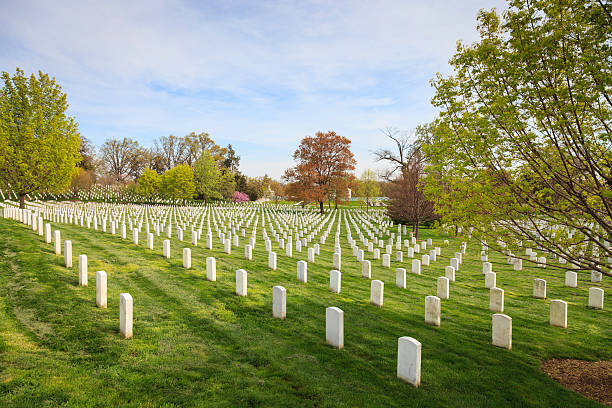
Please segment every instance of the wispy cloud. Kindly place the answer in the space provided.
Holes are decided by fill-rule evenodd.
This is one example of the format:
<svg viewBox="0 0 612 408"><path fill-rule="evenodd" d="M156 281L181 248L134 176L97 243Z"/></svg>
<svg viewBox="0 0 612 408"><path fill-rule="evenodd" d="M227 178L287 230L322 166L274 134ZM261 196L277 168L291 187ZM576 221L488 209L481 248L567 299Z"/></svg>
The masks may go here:
<svg viewBox="0 0 612 408"><path fill-rule="evenodd" d="M241 167L248 175L281 174L301 138L320 130L334 130L352 139L360 170L373 166L370 151L385 143L377 129L389 125L408 129L432 119L435 113L429 102L432 95L428 82L436 72L449 72L447 62L460 38L468 43L476 39L475 16L479 8L503 7L502 1L390 1L368 2L338 1L250 1L208 2L169 0L150 0L143 2L103 1L39 1L5 3L0 17L0 54L3 70L12 71L17 65L30 72L40 69L55 76L69 96L72 114L79 120L81 132L99 145L108 137L134 137L147 146L157 137L171 133L180 135L192 131L207 131L221 144L233 143L242 157Z"/></svg>

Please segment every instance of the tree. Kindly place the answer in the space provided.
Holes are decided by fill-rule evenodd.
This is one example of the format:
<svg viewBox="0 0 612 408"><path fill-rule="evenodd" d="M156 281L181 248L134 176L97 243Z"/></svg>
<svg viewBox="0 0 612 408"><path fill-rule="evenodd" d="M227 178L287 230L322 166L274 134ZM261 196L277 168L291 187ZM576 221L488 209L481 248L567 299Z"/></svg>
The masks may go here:
<svg viewBox="0 0 612 408"><path fill-rule="evenodd" d="M205 150L202 153L200 158L195 162L193 166L194 180L196 188L196 192L203 197L205 201L221 198L221 194L219 192L219 185L221 181L221 172L213 157L209 151Z"/></svg>
<svg viewBox="0 0 612 408"><path fill-rule="evenodd" d="M501 18L495 11L481 11L478 16L479 41L469 46L459 44L451 62L455 74L446 78L439 75L432 82L436 92L432 102L440 111L431 144L424 148L430 164L426 192L435 202L436 208L446 222L475 227L474 234L492 248L522 257L526 246L540 248L583 269L599 271L611 276L608 259L612 254L608 243L612 234L612 67L612 16L606 3L599 0L572 0L557 2L515 0Z"/></svg>
<svg viewBox="0 0 612 408"><path fill-rule="evenodd" d="M18 68L12 77L6 72L2 72L3 85L0 91L0 187L12 190L18 195L21 208L25 208L25 198L27 194L38 192L60 192L70 185L72 175L76 172L76 165L81 159L79 152L81 140L76 121L65 114L68 108L67 97L55 80L39 70L37 78L33 73L28 79L22 70Z"/></svg>
<svg viewBox="0 0 612 408"><path fill-rule="evenodd" d="M326 133L317 132L315 136L303 138L300 145L292 157L297 163L295 167L286 170L283 178L298 187L291 190L299 193L303 201L318 201L321 214L325 213L323 205L325 200L329 198L330 193L334 191L333 186L334 181L348 177L354 169L356 162L350 148L351 141L347 138L330 131Z"/></svg>
<svg viewBox="0 0 612 408"><path fill-rule="evenodd" d="M231 144L228 144L226 151L225 158L223 162L224 167L226 167L231 173L237 173L240 160L240 156L236 155L236 153Z"/></svg>
<svg viewBox="0 0 612 408"><path fill-rule="evenodd" d="M203 151L209 151L216 162L220 164L224 161L227 150L216 144L210 137L208 133L204 132L198 134L192 132L179 140L180 143L183 147L185 154L184 163L191 165L199 158L200 158Z"/></svg>
<svg viewBox="0 0 612 408"><path fill-rule="evenodd" d="M235 191L233 195L233 201L239 203L246 202L250 201L248 195L239 191Z"/></svg>
<svg viewBox="0 0 612 408"><path fill-rule="evenodd" d="M113 139L107 139L100 149L101 160L106 169L107 174L113 176L118 182L123 183L128 181L137 179L144 168L144 164L142 150L137 141L127 138L121 140Z"/></svg>
<svg viewBox="0 0 612 408"><path fill-rule="evenodd" d="M387 213L395 222L407 223L412 225L414 234L418 238L420 224L438 218L434 211L433 202L427 198L423 192L423 179L426 175L425 168L426 163L422 148L423 145L429 143L431 130L431 125L418 126L413 132L402 132L392 127L388 127L382 130L382 133L394 142L397 150L385 149L380 149L374 152L375 157L377 161L384 161L392 165L382 176L388 183L386 190L389 198Z"/></svg>
<svg viewBox="0 0 612 408"><path fill-rule="evenodd" d="M154 141L154 150L160 161L162 168L162 172L166 171L173 168L178 165L186 163L186 160L189 154L187 145L182 138L172 135L166 136L162 136Z"/></svg>
<svg viewBox="0 0 612 408"><path fill-rule="evenodd" d="M145 197L150 198L154 197L160 190L162 177L155 171L147 168L137 180L137 187L136 189L137 193Z"/></svg>
<svg viewBox="0 0 612 408"><path fill-rule="evenodd" d="M371 170L368 169L363 172L358 184L358 195L365 199L366 205L366 211L369 211L369 207L372 203L371 202L371 198L376 197L380 195L380 189L378 185L376 174Z"/></svg>
<svg viewBox="0 0 612 408"><path fill-rule="evenodd" d="M91 187L94 183L93 175L93 171L89 170L85 170L85 168L79 166L76 170L72 177L70 184L69 190L72 194L73 198L78 198L78 193Z"/></svg>
<svg viewBox="0 0 612 408"><path fill-rule="evenodd" d="M190 167L185 164L181 164L165 172L161 178L161 193L175 204L177 200L185 200L193 198L195 191L194 176Z"/></svg>
<svg viewBox="0 0 612 408"><path fill-rule="evenodd" d="M221 171L221 175L218 186L218 192L224 199L229 200L232 198L235 191L235 181L234 176L228 169L224 169Z"/></svg>
<svg viewBox="0 0 612 408"><path fill-rule="evenodd" d="M96 157L95 148L91 142L86 137L81 137L81 142L79 150L79 154L81 155L81 161L76 165L86 171L95 172L96 168Z"/></svg>
<svg viewBox="0 0 612 408"><path fill-rule="evenodd" d="M279 181L271 179L268 184L268 185L273 192L274 198L275 203L278 203L279 199L283 197L285 193L285 184Z"/></svg>
<svg viewBox="0 0 612 408"><path fill-rule="evenodd" d="M389 200L387 208L387 212L390 218L396 222L407 223L411 225L417 239L419 235L419 228L421 224L438 218L434 211L434 204L424 195L422 187L425 163L420 148L414 148L413 152L409 157L397 176L392 180L387 189Z"/></svg>

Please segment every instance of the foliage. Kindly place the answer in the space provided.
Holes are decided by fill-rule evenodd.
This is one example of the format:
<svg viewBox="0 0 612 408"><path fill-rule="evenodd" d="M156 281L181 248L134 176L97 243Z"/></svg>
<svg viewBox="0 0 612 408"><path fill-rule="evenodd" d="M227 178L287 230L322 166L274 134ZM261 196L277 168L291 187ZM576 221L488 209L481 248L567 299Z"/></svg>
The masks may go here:
<svg viewBox="0 0 612 408"><path fill-rule="evenodd" d="M223 161L223 166L233 173L237 173L240 160L240 156L237 155L231 144L228 144L226 151L225 158Z"/></svg>
<svg viewBox="0 0 612 408"><path fill-rule="evenodd" d="M355 167L356 162L350 148L351 141L347 138L330 131L326 133L317 132L315 136L303 138L300 145L292 157L297 163L295 167L286 170L283 178L294 186L289 190L304 202L316 201L319 203L321 213L323 213L323 202L330 198L330 193L335 192L333 184L347 178Z"/></svg>
<svg viewBox="0 0 612 408"><path fill-rule="evenodd" d="M235 191L233 195L233 201L239 203L246 202L250 201L249 197L247 194L237 191Z"/></svg>
<svg viewBox="0 0 612 408"><path fill-rule="evenodd" d="M162 178L156 171L146 168L140 177L137 182L137 187L136 191L141 195L147 198L152 198L159 193L161 185L161 180Z"/></svg>
<svg viewBox="0 0 612 408"><path fill-rule="evenodd" d="M494 11L480 13L477 20L481 41L469 46L459 44L455 56L450 60L455 72L451 77L438 76L433 82L436 92L433 103L441 111L431 142L425 149L430 165L426 193L435 200L436 209L447 222L474 226L476 234L495 249L521 251L521 245L540 247L584 269L594 269L611 275L606 260L612 253L606 242L612 234L612 99L610 92L612 88L612 17L604 2L591 0L555 2L516 0L502 18Z"/></svg>
<svg viewBox="0 0 612 408"><path fill-rule="evenodd" d="M194 180L197 194L201 196L204 200L208 201L212 199L222 198L219 189L221 181L221 172L211 153L208 151L203 151L199 159L194 163L193 168Z"/></svg>
<svg viewBox="0 0 612 408"><path fill-rule="evenodd" d="M371 199L380 195L380 189L377 180L376 174L371 170L367 168L362 174L359 180L357 193L359 197L363 198L366 204L366 209L368 212L371 204L372 206Z"/></svg>
<svg viewBox="0 0 612 408"><path fill-rule="evenodd" d="M218 187L218 191L222 198L229 200L231 199L234 193L235 189L235 179L233 174L227 169L222 169Z"/></svg>
<svg viewBox="0 0 612 408"><path fill-rule="evenodd" d="M161 178L161 193L166 197L174 202L178 200L185 200L193 198L195 191L194 175L190 167L185 164L181 164L165 172Z"/></svg>
<svg viewBox="0 0 612 408"><path fill-rule="evenodd" d="M8 72L2 72L1 76L3 83L0 93L0 188L11 189L17 193L23 209L26 194L38 192L59 192L68 187L76 165L81 159L79 152L81 140L76 121L65 114L68 108L67 97L55 80L39 71L37 78L33 73L28 79L23 70L17 68L12 78Z"/></svg>

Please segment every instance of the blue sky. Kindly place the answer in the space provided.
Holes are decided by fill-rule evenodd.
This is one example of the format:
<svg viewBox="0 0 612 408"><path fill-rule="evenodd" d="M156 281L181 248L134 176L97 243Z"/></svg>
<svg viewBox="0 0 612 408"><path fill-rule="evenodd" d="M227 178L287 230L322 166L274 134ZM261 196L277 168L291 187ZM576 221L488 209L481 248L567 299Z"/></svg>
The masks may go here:
<svg viewBox="0 0 612 408"><path fill-rule="evenodd" d="M455 50L457 39L469 43L476 40L475 17L480 8L504 10L503 1L468 0L454 1L223 1L213 2L172 0L122 1L1 1L0 21L0 70L11 72L18 66L30 73L40 69L55 77L68 95L71 115L76 116L82 134L99 146L108 138L132 137L148 147L162 135L207 131L218 144L232 144L242 158L240 169L251 177L267 174L278 178L292 163L291 156L302 137L330 129L353 140L352 148L358 161L357 172L382 166L372 161L371 150L389 145L378 129L390 125L406 131L433 119L436 113L429 103L433 93L428 81L438 72L451 73L447 62Z"/></svg>

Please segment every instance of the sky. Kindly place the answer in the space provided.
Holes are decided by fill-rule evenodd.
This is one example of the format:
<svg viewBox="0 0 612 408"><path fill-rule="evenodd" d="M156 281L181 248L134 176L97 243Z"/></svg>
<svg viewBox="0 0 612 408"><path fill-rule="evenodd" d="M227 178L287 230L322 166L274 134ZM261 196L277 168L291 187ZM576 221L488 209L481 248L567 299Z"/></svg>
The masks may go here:
<svg viewBox="0 0 612 408"><path fill-rule="evenodd" d="M367 169L379 169L384 166L373 161L372 151L392 146L379 130L390 126L406 132L435 118L430 81L438 72L445 76L453 73L447 61L454 55L458 39L467 44L477 41L476 16L479 9L505 10L505 2L496 0L281 1L251 0L200 1L164 0L126 1L0 0L0 71L14 72L17 66L29 73L40 70L53 76L68 96L70 115L76 118L81 133L99 147L108 138L130 137L149 147L156 138L171 134L181 136L191 132L207 132L219 145L231 144L241 157L240 170L251 177L267 174L278 179L293 164L292 155L303 137L331 130L352 140L351 148L357 160L356 175Z"/></svg>

